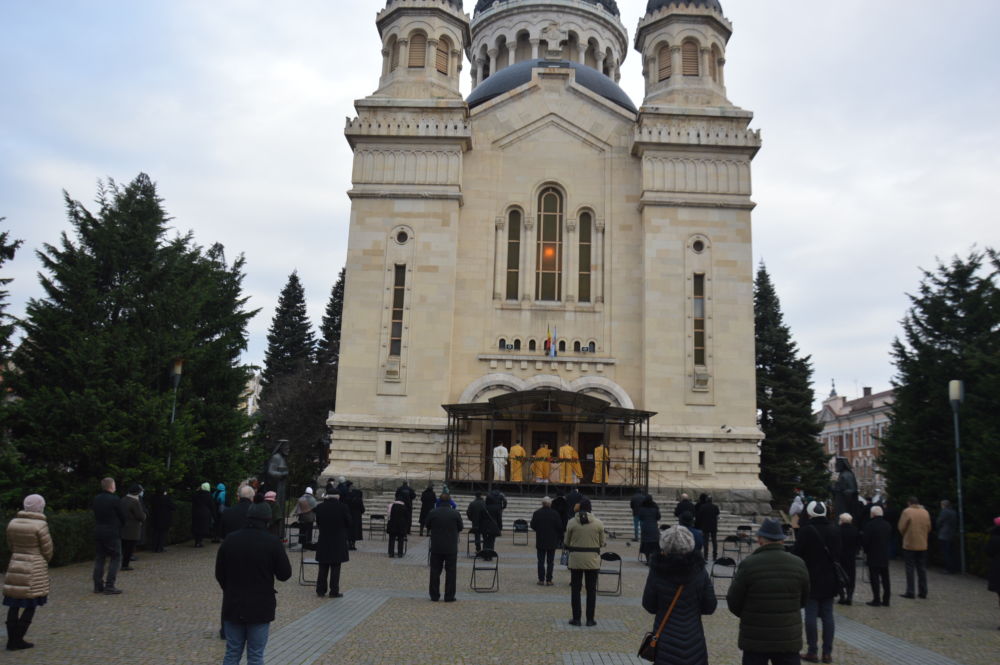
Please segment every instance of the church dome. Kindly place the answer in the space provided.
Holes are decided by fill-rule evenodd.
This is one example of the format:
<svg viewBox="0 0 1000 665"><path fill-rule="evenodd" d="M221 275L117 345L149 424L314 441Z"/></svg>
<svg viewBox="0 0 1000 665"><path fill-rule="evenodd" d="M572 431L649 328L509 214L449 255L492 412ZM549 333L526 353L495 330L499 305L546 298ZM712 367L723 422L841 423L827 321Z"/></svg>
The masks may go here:
<svg viewBox="0 0 1000 665"><path fill-rule="evenodd" d="M647 15L660 9L660 8L672 5L677 6L690 6L699 7L715 11L722 15L723 11L719 0L648 0L646 11Z"/></svg>
<svg viewBox="0 0 1000 665"><path fill-rule="evenodd" d="M571 68L575 70L575 79L577 83L606 99L631 112L637 113L637 109L624 90L612 80L591 67L575 62L560 60L547 60L538 59L520 62L505 68L487 78L475 88L466 100L470 109L475 107L529 82L532 77L532 70L537 67L552 67Z"/></svg>
<svg viewBox="0 0 1000 665"><path fill-rule="evenodd" d="M444 0L449 4L456 7L461 11L463 10L463 0ZM386 6L392 3L395 0L387 0Z"/></svg>
<svg viewBox="0 0 1000 665"><path fill-rule="evenodd" d="M591 4L604 7L608 12L615 16L621 16L615 0L584 0ZM488 9L496 4L505 2L505 0L478 0L474 11L476 15ZM651 4L658 0L650 0Z"/></svg>

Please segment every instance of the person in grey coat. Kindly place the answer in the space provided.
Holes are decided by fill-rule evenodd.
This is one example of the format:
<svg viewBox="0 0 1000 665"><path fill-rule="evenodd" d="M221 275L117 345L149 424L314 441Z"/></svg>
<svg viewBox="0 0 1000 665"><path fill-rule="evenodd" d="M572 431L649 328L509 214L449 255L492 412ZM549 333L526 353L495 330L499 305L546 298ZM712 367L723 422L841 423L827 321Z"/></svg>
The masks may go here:
<svg viewBox="0 0 1000 665"><path fill-rule="evenodd" d="M120 570L126 571L134 570L130 564L137 545L141 538L143 523L147 517L141 501L143 490L139 484L132 484L128 493L121 501L125 516L125 522L121 532L122 565Z"/></svg>

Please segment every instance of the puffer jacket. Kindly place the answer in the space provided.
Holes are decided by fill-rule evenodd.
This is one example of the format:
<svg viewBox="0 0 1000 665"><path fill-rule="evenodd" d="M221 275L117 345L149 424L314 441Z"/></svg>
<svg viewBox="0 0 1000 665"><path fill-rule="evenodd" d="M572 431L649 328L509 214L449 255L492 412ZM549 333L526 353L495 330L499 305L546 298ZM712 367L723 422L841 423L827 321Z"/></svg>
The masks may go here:
<svg viewBox="0 0 1000 665"><path fill-rule="evenodd" d="M581 512L574 516L568 523L564 538L564 543L569 552L568 568L572 569L585 570L596 570L600 568L600 549L606 545L605 533L603 523L592 514ZM587 523L583 524L580 519L583 514L587 516Z"/></svg>
<svg viewBox="0 0 1000 665"><path fill-rule="evenodd" d="M708 665L708 656L701 616L713 613L718 605L712 584L699 549L687 554L663 556L659 554L653 556L642 599L642 605L646 611L655 615L651 631L656 632L664 615L669 608L680 585L684 587L658 642L655 660L655 665Z"/></svg>
<svg viewBox="0 0 1000 665"><path fill-rule="evenodd" d="M12 554L4 582L3 595L16 599L30 599L48 596L50 588L48 566L53 554L53 543L50 536L45 514L25 511L20 511L7 527L7 539Z"/></svg>

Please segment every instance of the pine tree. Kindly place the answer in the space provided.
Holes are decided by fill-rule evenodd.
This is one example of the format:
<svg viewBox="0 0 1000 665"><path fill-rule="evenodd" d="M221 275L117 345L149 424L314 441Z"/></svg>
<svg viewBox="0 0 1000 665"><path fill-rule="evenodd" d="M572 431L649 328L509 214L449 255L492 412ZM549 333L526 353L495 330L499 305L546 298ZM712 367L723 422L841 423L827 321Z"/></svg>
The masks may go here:
<svg viewBox="0 0 1000 665"><path fill-rule="evenodd" d="M293 270L281 292L276 310L267 337L268 346L265 355L265 364L262 375L263 392L262 402L265 398L269 388L279 377L291 374L308 366L314 361L316 348L315 338L306 310L304 290L295 270Z"/></svg>
<svg viewBox="0 0 1000 665"><path fill-rule="evenodd" d="M13 280L9 278L1 278L0 283L0 362L6 361L10 350L14 326L6 312L6 302L9 295L8 291L3 288ZM23 240L16 240L8 243L9 231L3 231L0 235L0 267L4 263L13 259L17 249L21 246ZM6 218L0 217L0 222L4 222Z"/></svg>
<svg viewBox="0 0 1000 665"><path fill-rule="evenodd" d="M889 494L899 503L912 494L930 506L945 498L957 499L953 420L947 392L949 380L962 380L965 385L965 401L960 408L960 416L964 503L969 530L985 530L1000 503L1000 446L996 446L1000 425L1000 413L994 403L1000 387L1000 257L995 250L972 251L967 258L953 257L948 264L939 263L935 271L923 271L918 293L909 296L911 307L902 322L903 336L894 340L891 352L897 372L893 381L895 401L889 430L880 444L880 465L886 475Z"/></svg>
<svg viewBox="0 0 1000 665"><path fill-rule="evenodd" d="M248 458L243 441L251 422L236 409L248 373L236 363L246 344L246 324L255 313L243 310L243 258L228 266L218 245L206 252L194 245L190 235L166 239L167 217L153 182L143 173L123 188L111 181L99 188L96 214L64 194L74 237L64 232L57 247L46 244L38 254L45 273L40 277L46 297L28 301L24 322L25 338L12 357L18 371L8 376L15 397L5 409L5 422L25 462L26 473L19 481L25 490L43 491L55 506L85 506L103 476L113 476L121 485L137 481L148 487L178 487L210 480L236 480L256 461ZM176 359L184 360L184 373L177 392L176 422L169 422L174 393L168 370Z"/></svg>
<svg viewBox="0 0 1000 665"><path fill-rule="evenodd" d="M317 346L317 360L322 364L337 366L339 358L344 292L345 269L342 268L330 295L320 329L320 339Z"/></svg>
<svg viewBox="0 0 1000 665"><path fill-rule="evenodd" d="M22 457L15 447L10 437L4 432L0 432L0 505L15 505L23 498L17 480L23 476ZM11 278L1 278L0 283L0 372L5 372L11 346L11 338L15 327L6 313L6 303L9 292L1 288L12 282ZM9 242L9 232L3 231L0 235L0 267L6 262L13 259L16 251L22 243L21 239ZM0 218L1 223L6 218Z"/></svg>
<svg viewBox="0 0 1000 665"><path fill-rule="evenodd" d="M761 480L772 494L775 505L783 507L793 498L795 487L815 496L825 496L831 483L818 437L821 427L812 413L813 393L811 386L812 369L809 356L801 357L789 329L784 323L779 300L765 266L762 262L756 276L754 292L757 401L759 425L765 435L761 448Z"/></svg>

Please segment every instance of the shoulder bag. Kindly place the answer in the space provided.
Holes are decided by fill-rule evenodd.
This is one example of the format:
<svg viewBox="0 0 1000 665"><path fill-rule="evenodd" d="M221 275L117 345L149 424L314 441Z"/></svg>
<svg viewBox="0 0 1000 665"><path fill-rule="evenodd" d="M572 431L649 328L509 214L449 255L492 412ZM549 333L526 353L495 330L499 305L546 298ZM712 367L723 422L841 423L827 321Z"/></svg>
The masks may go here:
<svg viewBox="0 0 1000 665"><path fill-rule="evenodd" d="M647 632L638 651L639 657L650 662L655 662L658 641L661 634L670 617L679 597L684 589L684 585L680 585L677 590L674 596L670 606L664 616L655 634L651 632Z"/></svg>

